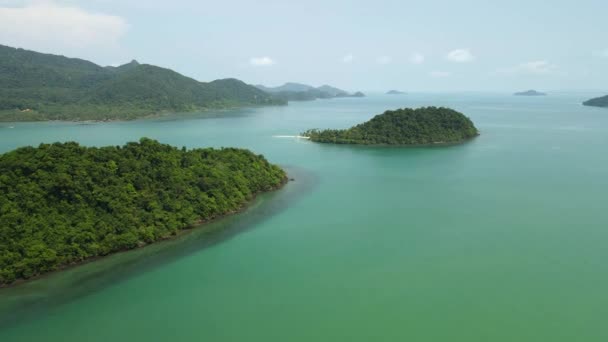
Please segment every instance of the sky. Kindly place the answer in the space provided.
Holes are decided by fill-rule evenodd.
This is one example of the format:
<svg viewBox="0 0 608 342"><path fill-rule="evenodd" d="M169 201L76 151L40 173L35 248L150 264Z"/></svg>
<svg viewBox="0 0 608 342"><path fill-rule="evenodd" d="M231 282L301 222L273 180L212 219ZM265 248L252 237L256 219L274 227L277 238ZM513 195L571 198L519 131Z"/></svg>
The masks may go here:
<svg viewBox="0 0 608 342"><path fill-rule="evenodd" d="M201 81L232 77L238 78L248 83L275 86L289 81L317 85L328 84L349 90L380 91L395 89L412 92L433 91L517 91L532 89L549 91L608 90L608 0L486 0L350 1L313 0L299 1L281 0L174 0L170 1L96 0L0 0L0 44L90 60L101 65L119 65L133 60L169 68Z"/></svg>

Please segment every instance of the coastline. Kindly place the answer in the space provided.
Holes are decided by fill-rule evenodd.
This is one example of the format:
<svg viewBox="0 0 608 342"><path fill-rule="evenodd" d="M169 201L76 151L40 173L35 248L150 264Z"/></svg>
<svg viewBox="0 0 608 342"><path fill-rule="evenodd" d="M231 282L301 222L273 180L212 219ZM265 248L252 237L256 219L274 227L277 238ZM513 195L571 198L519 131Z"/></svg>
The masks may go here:
<svg viewBox="0 0 608 342"><path fill-rule="evenodd" d="M471 141L480 136L481 134L478 132L475 136L465 139L459 141L451 142L435 142L428 144L376 144L354 143L344 143L330 142L320 141L314 140L308 136L306 136L308 141L321 144L333 145L337 145L356 146L363 147L396 148L416 148L443 147L461 145Z"/></svg>
<svg viewBox="0 0 608 342"><path fill-rule="evenodd" d="M127 122L139 120L152 119L159 118L167 115L178 114L187 114L200 112L203 113L213 111L227 111L245 108L257 108L281 106L287 106L288 102L284 103L272 104L251 104L216 107L203 107L185 111L180 111L162 110L149 114L138 116L131 118L125 118L117 119L119 118L105 119L91 119L81 120L75 119L71 120L53 119L27 120L3 120L2 112L12 112L10 111L0 111L0 123L33 123L48 122L59 123L63 122L70 123L80 123L84 124L122 122Z"/></svg>
<svg viewBox="0 0 608 342"><path fill-rule="evenodd" d="M214 230L208 229L210 224L243 212L249 208L256 200L259 195L274 192L280 190L286 186L288 182L295 180L287 175L282 182L271 189L252 194L251 198L240 207L235 210L203 220L199 219L179 230L174 234L162 237L155 241L150 243L141 243L132 248L118 250L102 256L97 256L85 259L78 262L59 266L58 268L52 271L43 273L26 279L17 279L13 282L9 284L0 284L0 290L18 287L37 280L43 279L52 275L106 258L107 257L140 249L168 241L175 240L196 230L204 230L207 228L209 233Z"/></svg>

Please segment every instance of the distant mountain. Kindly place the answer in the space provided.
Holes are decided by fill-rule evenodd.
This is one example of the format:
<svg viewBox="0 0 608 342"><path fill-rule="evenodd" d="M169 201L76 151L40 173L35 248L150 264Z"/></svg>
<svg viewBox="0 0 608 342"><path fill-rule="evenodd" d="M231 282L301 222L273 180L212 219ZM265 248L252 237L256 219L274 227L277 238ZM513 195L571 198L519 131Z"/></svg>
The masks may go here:
<svg viewBox="0 0 608 342"><path fill-rule="evenodd" d="M352 94L340 89L328 85L324 85L316 88L312 86L304 84L289 82L277 87L268 87L261 85L256 85L257 88L271 94L280 99L288 101L308 101L318 99L324 99L340 97L364 97L365 95L361 92L357 92Z"/></svg>
<svg viewBox="0 0 608 342"><path fill-rule="evenodd" d="M395 90L391 90L386 93L386 94L391 95L403 95L407 93L401 91Z"/></svg>
<svg viewBox="0 0 608 342"><path fill-rule="evenodd" d="M294 92L303 92L315 89L314 87L308 85L297 83L289 82L277 87L270 88L272 87L265 87L261 85L255 86L265 91L272 92L287 92L285 91Z"/></svg>
<svg viewBox="0 0 608 342"><path fill-rule="evenodd" d="M323 85L317 88L317 89L322 92L330 95L330 97L346 97L350 95L349 93L343 90L327 85Z"/></svg>
<svg viewBox="0 0 608 342"><path fill-rule="evenodd" d="M164 112L182 112L207 109L255 105L269 105L282 104L286 102L267 93L236 79L217 80L212 82L200 82L168 69L146 64L141 64L134 60L124 65L116 67L102 67L84 60L18 49L0 45L0 121L65 120L99 120L132 119Z"/></svg>
<svg viewBox="0 0 608 342"><path fill-rule="evenodd" d="M514 93L514 95L519 96L545 96L548 94L540 92L539 92L535 90L528 90L526 91Z"/></svg>
<svg viewBox="0 0 608 342"><path fill-rule="evenodd" d="M603 107L608 107L608 95L600 97L599 97L588 100L582 103L586 106Z"/></svg>

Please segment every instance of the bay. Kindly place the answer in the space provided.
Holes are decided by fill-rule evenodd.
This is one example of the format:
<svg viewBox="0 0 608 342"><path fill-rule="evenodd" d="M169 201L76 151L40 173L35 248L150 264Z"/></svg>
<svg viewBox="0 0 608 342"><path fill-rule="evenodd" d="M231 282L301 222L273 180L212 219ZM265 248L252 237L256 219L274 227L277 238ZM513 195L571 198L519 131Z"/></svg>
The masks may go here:
<svg viewBox="0 0 608 342"><path fill-rule="evenodd" d="M295 180L284 189L262 197L243 213L217 223L217 233L195 231L173 241L103 259L12 288L0 290L0 340L5 341L202 341L397 341L605 341L608 337L608 265L608 215L605 198L608 189L608 110L581 106L581 102L600 93L553 93L546 97L516 97L508 94L454 93L444 94L373 95L360 99L350 98L291 103L287 106L188 114L128 122L94 123L0 123L0 152L43 142L76 141L89 146L120 145L144 136L181 147L228 146L248 148L287 168ZM470 116L482 133L478 138L458 146L426 148L385 148L321 145L290 137L310 128L347 128L387 109L445 104Z"/></svg>

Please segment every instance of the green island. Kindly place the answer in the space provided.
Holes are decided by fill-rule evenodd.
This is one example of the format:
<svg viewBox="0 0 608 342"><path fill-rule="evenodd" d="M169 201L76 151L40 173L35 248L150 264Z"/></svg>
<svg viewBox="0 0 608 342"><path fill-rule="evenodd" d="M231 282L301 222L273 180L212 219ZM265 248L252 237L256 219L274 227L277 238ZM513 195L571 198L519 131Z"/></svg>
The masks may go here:
<svg viewBox="0 0 608 342"><path fill-rule="evenodd" d="M362 124L346 129L331 129L321 130L313 129L305 132L301 135L307 137L312 141L323 143L375 145L420 145L451 144L463 142L479 135L478 131L471 120L463 114L451 109L442 107L424 107L416 109L407 108L387 111Z"/></svg>
<svg viewBox="0 0 608 342"><path fill-rule="evenodd" d="M134 61L118 67L103 67L85 60L41 53L0 45L0 121L35 121L58 120L78 121L93 120L128 120L155 115L165 112L187 112L211 109L220 109L244 106L283 105L285 101L236 79L225 79L208 82L200 82L171 70Z"/></svg>
<svg viewBox="0 0 608 342"><path fill-rule="evenodd" d="M586 106L603 107L608 107L608 95L600 97L599 97L588 100L582 103Z"/></svg>
<svg viewBox="0 0 608 342"><path fill-rule="evenodd" d="M130 142L123 146L85 147L74 142L42 144L38 147L25 147L0 155L0 288L17 280L30 278L93 258L146 245L153 242L169 238L192 226L239 211L258 194L280 188L287 181L286 174L281 168L268 162L264 157L243 149L227 148L180 149L144 137L138 142Z"/></svg>

